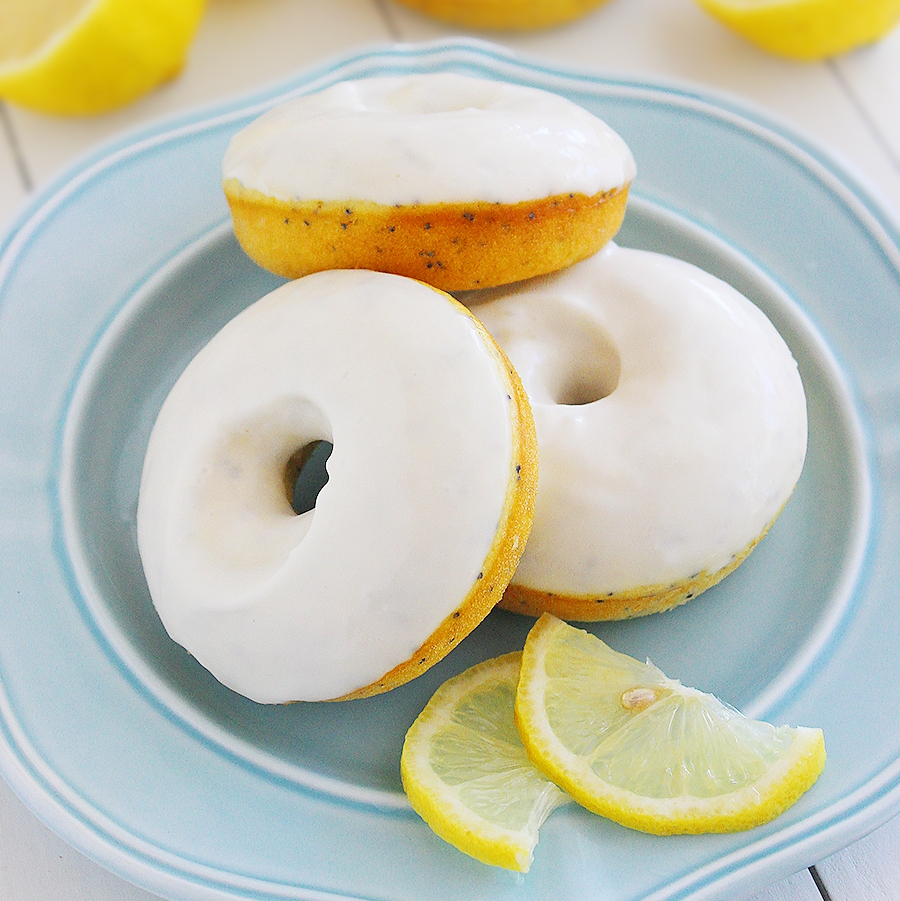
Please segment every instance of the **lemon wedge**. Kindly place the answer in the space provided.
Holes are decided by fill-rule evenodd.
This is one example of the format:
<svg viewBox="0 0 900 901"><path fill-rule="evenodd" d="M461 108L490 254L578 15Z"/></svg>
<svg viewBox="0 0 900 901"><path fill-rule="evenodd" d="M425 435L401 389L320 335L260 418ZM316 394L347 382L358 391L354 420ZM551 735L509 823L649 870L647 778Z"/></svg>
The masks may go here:
<svg viewBox="0 0 900 901"><path fill-rule="evenodd" d="M532 628L524 649L514 715L523 741L534 764L583 806L628 827L656 834L734 832L766 823L787 809L816 781L826 761L822 730L772 725L750 719L713 697L667 677L656 667L612 650L601 640L545 613Z"/></svg>
<svg viewBox="0 0 900 901"><path fill-rule="evenodd" d="M481 663L443 683L408 731L401 756L401 777L411 805L437 834L460 850L485 863L523 872L528 872L541 825L552 810L570 799L530 763L515 726L513 714L521 654L516 652Z"/></svg>
<svg viewBox="0 0 900 901"><path fill-rule="evenodd" d="M101 113L128 103L179 73L203 13L204 0L15 0L0 0L0 97L19 105L46 113L74 115Z"/></svg>
<svg viewBox="0 0 900 901"><path fill-rule="evenodd" d="M698 0L699 5L729 28L766 51L796 60L813 61L839 54L882 37L900 20L900 0Z"/></svg>

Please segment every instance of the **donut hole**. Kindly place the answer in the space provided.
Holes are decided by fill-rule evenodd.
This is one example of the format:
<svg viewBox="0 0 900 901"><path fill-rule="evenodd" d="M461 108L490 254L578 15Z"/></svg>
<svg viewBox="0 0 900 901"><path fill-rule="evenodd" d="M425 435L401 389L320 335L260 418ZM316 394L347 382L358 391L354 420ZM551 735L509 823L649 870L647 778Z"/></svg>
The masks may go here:
<svg viewBox="0 0 900 901"><path fill-rule="evenodd" d="M284 474L285 489L289 503L296 514L301 515L314 509L319 493L328 481L329 477L326 465L333 449L333 444L326 440L315 440L297 449L289 458L286 464Z"/></svg>
<svg viewBox="0 0 900 901"><path fill-rule="evenodd" d="M618 385L621 369L621 358L614 340L596 319L564 298L546 294L526 298L522 296L514 297L514 303L498 302L473 306L473 310L503 349L518 372L532 403L552 405L586 405L610 396Z"/></svg>
<svg viewBox="0 0 900 901"><path fill-rule="evenodd" d="M535 375L544 384L538 396L556 405L586 405L609 396L617 387L621 370L621 358L612 338L596 321L581 310L562 303L553 305L552 318L541 321L541 335L536 348L540 355L534 362Z"/></svg>
<svg viewBox="0 0 900 901"><path fill-rule="evenodd" d="M560 361L560 371L557 377L557 387L553 394L554 403L562 405L582 405L589 404L609 396L617 388L621 367L620 356L611 344L601 351L593 354L576 367L574 358Z"/></svg>
<svg viewBox="0 0 900 901"><path fill-rule="evenodd" d="M313 474L324 469L323 449L313 454L313 444L330 442L332 434L328 420L316 404L304 398L288 396L275 398L262 409L224 424L201 453L202 465L192 490L193 532L217 566L226 566L236 575L239 571L279 565L304 537L312 524L315 504L325 480L320 473L317 488ZM300 501L312 497L312 505L306 513L297 515L293 506L294 489L302 470Z"/></svg>

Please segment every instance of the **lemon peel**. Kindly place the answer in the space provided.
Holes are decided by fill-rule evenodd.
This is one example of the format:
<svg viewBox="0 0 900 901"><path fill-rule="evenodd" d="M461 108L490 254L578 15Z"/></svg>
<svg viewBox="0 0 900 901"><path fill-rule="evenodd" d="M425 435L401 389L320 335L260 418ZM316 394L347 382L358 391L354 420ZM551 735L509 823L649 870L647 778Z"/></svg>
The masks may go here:
<svg viewBox="0 0 900 901"><path fill-rule="evenodd" d="M696 0L700 6L725 25L755 45L773 54L802 61L820 60L877 40L889 32L900 20L900 0Z"/></svg>
<svg viewBox="0 0 900 901"><path fill-rule="evenodd" d="M526 873L531 865L539 828L551 811L570 799L530 763L515 727L513 713L521 655L518 651L480 663L441 685L407 733L401 757L401 779L412 807L440 837L481 862Z"/></svg>
<svg viewBox="0 0 900 901"><path fill-rule="evenodd" d="M514 715L524 744L534 764L583 806L628 827L660 835L739 831L769 822L793 804L814 784L825 764L825 747L821 730L801 727L773 726L749 718L713 697L669 678L655 667L614 651L594 636L545 613L530 631L523 654Z"/></svg>
<svg viewBox="0 0 900 901"><path fill-rule="evenodd" d="M49 114L84 115L105 112L127 104L181 72L189 48L204 12L204 0L29 0L28 4L13 0L0 0L0 18L5 24L0 40L0 97L18 105Z"/></svg>

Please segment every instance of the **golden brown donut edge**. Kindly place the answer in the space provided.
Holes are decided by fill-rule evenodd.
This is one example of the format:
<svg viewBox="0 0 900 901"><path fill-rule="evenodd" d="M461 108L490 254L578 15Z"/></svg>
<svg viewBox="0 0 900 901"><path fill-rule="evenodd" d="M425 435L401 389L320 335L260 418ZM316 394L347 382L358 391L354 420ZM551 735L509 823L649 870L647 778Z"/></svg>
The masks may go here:
<svg viewBox="0 0 900 901"><path fill-rule="evenodd" d="M528 31L556 26L577 19L602 4L606 0L397 0L401 4L419 12L450 23L478 29Z"/></svg>
<svg viewBox="0 0 900 901"><path fill-rule="evenodd" d="M624 620L666 611L682 605L720 582L746 560L777 519L777 515L763 531L742 550L735 554L725 566L712 572L706 570L674 583L644 586L602 594L568 595L541 590L518 584L510 584L497 606L506 610L534 617L549 613L566 621L594 622Z"/></svg>
<svg viewBox="0 0 900 901"><path fill-rule="evenodd" d="M565 194L511 204L489 202L385 205L369 201L285 201L273 199L230 178L223 183L237 238L244 251L263 268L291 279L328 269L368 269L409 276L449 292L490 287L552 272L590 256L615 236L624 218L629 186L595 195Z"/></svg>
<svg viewBox="0 0 900 901"><path fill-rule="evenodd" d="M486 345L494 355L506 376L513 449L508 487L497 531L477 577L466 596L412 655L374 682L334 700L339 701L364 698L389 691L419 676L444 657L478 626L503 596L524 551L533 520L538 480L538 449L536 432L529 400L518 375L503 351L473 314L448 295L446 299L471 319Z"/></svg>

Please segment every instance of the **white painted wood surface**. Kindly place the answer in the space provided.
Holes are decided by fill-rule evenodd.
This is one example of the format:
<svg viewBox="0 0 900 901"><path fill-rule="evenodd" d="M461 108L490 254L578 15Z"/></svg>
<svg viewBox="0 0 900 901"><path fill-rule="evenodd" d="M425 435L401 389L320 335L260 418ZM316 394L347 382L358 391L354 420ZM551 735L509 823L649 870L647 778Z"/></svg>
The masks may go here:
<svg viewBox="0 0 900 901"><path fill-rule="evenodd" d="M851 846L819 863L816 869L833 901L895 901L900 898L900 818L896 818Z"/></svg>
<svg viewBox="0 0 900 901"><path fill-rule="evenodd" d="M835 60L833 65L859 103L875 131L881 136L886 151L891 158L895 167L900 169L900 29L895 29L890 35L873 47Z"/></svg>
<svg viewBox="0 0 900 901"><path fill-rule="evenodd" d="M900 28L878 44L825 63L797 64L771 57L742 42L700 11L691 0L610 0L594 13L569 26L529 35L476 35L501 43L525 57L562 67L695 84L740 98L812 137L855 169L889 207L900 211ZM384 0L211 0L187 67L179 79L125 109L92 119L53 119L8 106L0 109L0 231L6 228L33 186L40 186L107 139L152 120L250 91L300 70L369 45L443 37L461 32ZM69 847L38 822L4 783L0 782L0 901L148 901L154 896L113 876ZM900 896L900 817L850 847L817 864L816 873L831 901L896 901ZM821 901L823 895L810 872L804 870L750 896L746 901Z"/></svg>
<svg viewBox="0 0 900 901"><path fill-rule="evenodd" d="M805 870L783 880L764 890L746 897L743 901L822 901L822 897L809 871Z"/></svg>

